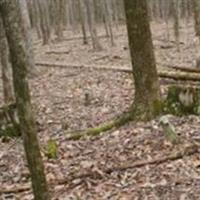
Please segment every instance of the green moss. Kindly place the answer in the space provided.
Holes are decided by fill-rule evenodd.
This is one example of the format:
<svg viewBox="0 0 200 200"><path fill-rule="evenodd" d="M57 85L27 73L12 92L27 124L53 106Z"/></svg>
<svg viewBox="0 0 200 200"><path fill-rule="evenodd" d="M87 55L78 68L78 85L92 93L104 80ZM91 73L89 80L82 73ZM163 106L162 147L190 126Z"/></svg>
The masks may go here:
<svg viewBox="0 0 200 200"><path fill-rule="evenodd" d="M161 100L157 100L153 102L153 106L154 110L153 113L154 117L158 116L162 111L163 103Z"/></svg>
<svg viewBox="0 0 200 200"><path fill-rule="evenodd" d="M10 103L12 104L4 105L4 106L0 108L0 136L11 137L17 137L21 135L20 129L20 125L19 127L16 111L16 104L14 103Z"/></svg>
<svg viewBox="0 0 200 200"><path fill-rule="evenodd" d="M52 159L56 159L58 155L58 148L57 144L55 140L50 139L47 143L45 154L48 158Z"/></svg>
<svg viewBox="0 0 200 200"><path fill-rule="evenodd" d="M0 137L17 137L21 136L20 128L18 124L12 125L13 124L9 124L5 126L0 128Z"/></svg>
<svg viewBox="0 0 200 200"><path fill-rule="evenodd" d="M164 111L165 113L169 113L180 116L190 114L200 115L200 88L191 87L171 86L169 88L168 95L164 103Z"/></svg>
<svg viewBox="0 0 200 200"><path fill-rule="evenodd" d="M127 113L123 115L116 119L106 123L104 123L96 127L87 129L87 130L81 132L77 132L71 133L70 134L68 137L68 139L77 140L84 136L94 136L98 135L103 132L105 132L114 128L117 128L123 125L132 119L132 113Z"/></svg>

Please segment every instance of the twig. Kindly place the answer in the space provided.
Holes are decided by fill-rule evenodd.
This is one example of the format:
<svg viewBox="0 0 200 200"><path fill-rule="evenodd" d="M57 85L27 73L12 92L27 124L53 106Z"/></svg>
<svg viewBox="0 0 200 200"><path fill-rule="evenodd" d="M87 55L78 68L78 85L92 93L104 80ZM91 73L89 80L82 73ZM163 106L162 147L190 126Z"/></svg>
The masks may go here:
<svg viewBox="0 0 200 200"><path fill-rule="evenodd" d="M102 179L104 176L104 174L109 174L115 171L124 171L128 169L132 169L146 166L147 165L159 165L169 161L173 161L181 159L186 156L190 156L196 153L199 153L199 145L197 144L190 144L192 145L186 147L181 151L177 152L174 154L167 156L150 160L151 161L141 161L131 164L121 166L113 168L109 168L105 170L102 170L100 174L98 171L97 171L79 174L75 176L74 175L74 174L65 179L54 180L49 183L50 186L61 185L69 184L71 182L77 179L93 178L98 179ZM27 191L31 189L31 188L30 184L24 184L26 185L15 186L17 185L1 188L0 189L0 194L7 193L19 193Z"/></svg>

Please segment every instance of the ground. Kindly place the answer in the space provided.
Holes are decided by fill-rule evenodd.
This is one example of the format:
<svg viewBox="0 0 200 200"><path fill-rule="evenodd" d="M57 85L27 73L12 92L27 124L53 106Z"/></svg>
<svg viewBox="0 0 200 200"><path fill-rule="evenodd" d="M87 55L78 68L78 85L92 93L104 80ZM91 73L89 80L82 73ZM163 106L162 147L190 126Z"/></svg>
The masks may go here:
<svg viewBox="0 0 200 200"><path fill-rule="evenodd" d="M184 149L191 141L199 142L200 116L169 117L170 121L174 126L177 133L183 141L181 144L173 145L166 141L163 131L158 122L158 118L147 123L137 122L131 122L120 128L111 130L94 137L88 137L75 141L67 140L67 133L88 128L110 120L128 110L134 98L134 88L131 74L112 70L99 70L95 68L86 68L68 67L64 68L56 67L52 63L52 67L37 66L37 76L30 78L30 85L35 117L37 121L39 139L43 152L49 139L56 140L58 147L58 159L49 159L43 154L47 178L51 186L51 191L54 199L65 200L69 199L73 200L105 200L109 199L116 200L155 200L159 199L174 200L198 200L200 195L200 158L198 154L189 155L179 159L169 160L159 163L145 164L140 166L135 164L169 157ZM91 45L83 45L78 32L73 33L69 31L65 31L65 40L61 42L55 42L47 46L41 46L41 42L36 39L34 41L34 48L36 56L36 62L61 62L67 65L121 67L129 66L130 62L125 27L115 28L115 46L111 47L108 38L100 37L105 50L98 52L93 52ZM32 199L32 194L29 188L30 179L25 158L21 139L16 140L12 139L7 144L1 141L0 148L0 199L13 199L28 200ZM192 24L185 26L184 21L181 30L182 37L181 52L178 53L173 42L173 33L171 29L171 42L167 42L165 25L156 21L152 26L156 57L158 65L179 65L187 67L194 66L198 53L198 46L195 40ZM164 95L169 81L160 80L162 94ZM13 192L4 192L13 188ZM2 105L2 95L0 95L0 101ZM90 100L86 102L86 94ZM102 29L99 34L104 35ZM3 94L1 85L0 94Z"/></svg>

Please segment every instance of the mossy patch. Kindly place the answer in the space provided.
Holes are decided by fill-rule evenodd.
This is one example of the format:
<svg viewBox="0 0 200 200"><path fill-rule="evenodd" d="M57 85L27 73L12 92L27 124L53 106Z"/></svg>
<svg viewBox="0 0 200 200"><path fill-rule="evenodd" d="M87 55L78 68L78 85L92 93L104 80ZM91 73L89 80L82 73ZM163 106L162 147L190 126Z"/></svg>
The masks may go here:
<svg viewBox="0 0 200 200"><path fill-rule="evenodd" d="M180 86L172 85L174 86L170 86L168 90L168 94L166 99L164 103L164 112L180 116L190 114L200 115L200 88L196 87L188 86Z"/></svg>
<svg viewBox="0 0 200 200"><path fill-rule="evenodd" d="M45 150L45 155L50 159L56 159L58 156L58 148L57 144L55 140L49 139L51 140L48 140Z"/></svg>

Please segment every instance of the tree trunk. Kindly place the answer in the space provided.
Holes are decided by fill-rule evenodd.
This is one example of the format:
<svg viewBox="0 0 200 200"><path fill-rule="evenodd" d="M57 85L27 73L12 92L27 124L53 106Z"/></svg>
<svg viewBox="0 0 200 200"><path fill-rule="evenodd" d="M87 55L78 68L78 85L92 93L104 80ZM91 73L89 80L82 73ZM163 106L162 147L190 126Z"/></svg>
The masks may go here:
<svg viewBox="0 0 200 200"><path fill-rule="evenodd" d="M95 0L87 0L87 1L85 0L85 5L87 9L87 14L88 24L92 40L93 48L93 49L98 51L102 50L102 48L100 44L96 29L95 19L94 10L94 3L93 1Z"/></svg>
<svg viewBox="0 0 200 200"><path fill-rule="evenodd" d="M147 120L151 119L157 115L160 111L160 93L158 79L158 75L156 69L156 65L150 28L148 16L148 9L146 0L136 0L132 1L128 0L124 0L125 10L127 22L127 27L131 58L132 62L132 67L135 84L135 100L133 106L133 112L134 118L141 120Z"/></svg>
<svg viewBox="0 0 200 200"><path fill-rule="evenodd" d="M37 35L39 40L40 39L42 38L42 33L40 27L41 22L40 21L39 13L39 9L37 1L36 0L32 2L32 10L33 14L32 18L33 24L36 29Z"/></svg>
<svg viewBox="0 0 200 200"><path fill-rule="evenodd" d="M78 0L78 4L80 19L81 26L83 37L83 44L88 44L87 34L86 23L86 13L85 6L82 0Z"/></svg>
<svg viewBox="0 0 200 200"><path fill-rule="evenodd" d="M34 60L33 55L32 41L31 26L30 19L28 11L27 3L26 0L19 0L20 10L22 22L23 28L23 32L22 32L24 36L25 40L26 48L28 55L29 66L28 70L30 74L34 74L35 68Z"/></svg>
<svg viewBox="0 0 200 200"><path fill-rule="evenodd" d="M64 38L63 31L63 17L65 10L65 1L63 0L54 0L54 4L55 10L53 11L55 11L54 15L55 21L55 33L57 37L57 40L60 41Z"/></svg>
<svg viewBox="0 0 200 200"><path fill-rule="evenodd" d="M23 138L26 155L31 176L33 189L35 200L46 200L50 199L48 191L44 172L44 168L37 138L35 121L33 117L30 97L28 84L27 79L27 69L29 64L28 57L26 49L26 45L22 33L22 19L20 18L20 14L19 1L8 0L0 2L0 14L2 18L10 51L11 60L13 72L13 79L15 95L16 99L16 103L20 124L20 128Z"/></svg>
<svg viewBox="0 0 200 200"><path fill-rule="evenodd" d="M180 38L179 23L179 9L178 11L179 7L178 9L179 2L176 0L172 0L172 12L174 23L174 33L176 44L176 46L179 53L180 51Z"/></svg>
<svg viewBox="0 0 200 200"><path fill-rule="evenodd" d="M9 51L7 42L4 29L3 28L3 23L1 19L0 17L0 20L0 56L0 62L2 69L2 75L3 87L4 103L7 104L8 104L14 101L13 87L12 82L11 66L9 60Z"/></svg>
<svg viewBox="0 0 200 200"><path fill-rule="evenodd" d="M109 34L111 41L111 45L114 46L114 40L112 26L111 14L109 5L107 1L108 0L103 0L102 5L102 9L105 17L103 18L105 18L105 22L108 29Z"/></svg>
<svg viewBox="0 0 200 200"><path fill-rule="evenodd" d="M199 0L192 0L192 6L194 18L195 28L196 35L199 39L200 41L200 4Z"/></svg>
<svg viewBox="0 0 200 200"><path fill-rule="evenodd" d="M35 4L39 12L40 26L41 31L42 33L43 45L45 45L49 43L51 38L50 22L49 15L48 6L48 2L47 2L43 0L35 0Z"/></svg>

